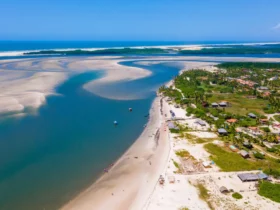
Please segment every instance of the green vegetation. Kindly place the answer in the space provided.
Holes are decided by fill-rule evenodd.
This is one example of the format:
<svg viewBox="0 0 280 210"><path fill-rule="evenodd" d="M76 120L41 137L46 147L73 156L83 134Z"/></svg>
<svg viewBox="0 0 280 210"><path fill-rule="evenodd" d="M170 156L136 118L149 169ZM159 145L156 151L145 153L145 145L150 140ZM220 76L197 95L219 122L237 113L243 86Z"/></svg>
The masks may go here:
<svg viewBox="0 0 280 210"><path fill-rule="evenodd" d="M280 176L280 169L278 168L274 169L270 168L266 168L268 169L264 169L263 172L274 177L275 178L279 178Z"/></svg>
<svg viewBox="0 0 280 210"><path fill-rule="evenodd" d="M204 146L204 147L211 155L210 159L211 158L223 171L228 171L226 172L233 171L256 170L261 169L276 168L280 168L280 163L273 159L266 158L265 160L248 160L243 158L238 154L233 152L227 151L224 149L214 144L210 143Z"/></svg>
<svg viewBox="0 0 280 210"><path fill-rule="evenodd" d="M260 159L264 159L265 158L264 155L258 152L255 152L254 155L255 158Z"/></svg>
<svg viewBox="0 0 280 210"><path fill-rule="evenodd" d="M227 46L212 48L203 48L200 50L181 50L180 52L181 54L196 55L205 55L224 54L265 54L280 53L280 45L274 45L276 46L272 48L272 47L267 46L260 48L258 48L254 46L244 46L240 45L238 46Z"/></svg>
<svg viewBox="0 0 280 210"><path fill-rule="evenodd" d="M217 67L222 68L238 68L255 69L260 69L258 68L265 69L276 69L280 68L280 63L270 63L252 62L234 62L230 63L222 63L218 65L217 66ZM280 46L279 44L279 48L280 50Z"/></svg>
<svg viewBox="0 0 280 210"><path fill-rule="evenodd" d="M280 122L280 115L274 115L274 119L279 122Z"/></svg>
<svg viewBox="0 0 280 210"><path fill-rule="evenodd" d="M280 184L274 184L267 181L262 181L264 182L260 182L259 191L258 189L258 194L267 198L273 201L280 203Z"/></svg>
<svg viewBox="0 0 280 210"><path fill-rule="evenodd" d="M183 207L179 208L179 210L188 210L190 209L186 207Z"/></svg>
<svg viewBox="0 0 280 210"><path fill-rule="evenodd" d="M210 209L214 209L212 206L210 200L209 202L210 196L207 189L206 188L202 183L199 183L196 185L199 191L199 195L200 199L206 201Z"/></svg>
<svg viewBox="0 0 280 210"><path fill-rule="evenodd" d="M176 151L176 155L180 157L189 157L190 155L190 153L188 151L184 150L178 150L180 151Z"/></svg>
<svg viewBox="0 0 280 210"><path fill-rule="evenodd" d="M232 194L232 197L236 199L242 199L243 197L240 193L236 192Z"/></svg>
<svg viewBox="0 0 280 210"><path fill-rule="evenodd" d="M230 103L230 107L226 107L226 111L233 114L245 115L249 113L250 112L255 112L260 114L264 114L263 108L265 108L268 102L262 99L249 99L245 96L241 94L232 93L230 94L222 94L216 93L216 94L212 96L209 100L210 103L222 101L227 101Z"/></svg>
<svg viewBox="0 0 280 210"><path fill-rule="evenodd" d="M158 48L145 48L141 49L131 48L125 48L121 49L102 49L93 51L83 50L73 50L65 51L49 50L45 50L33 52L29 52L23 53L26 55L48 55L52 54L53 55L100 55L123 54L154 54L169 53L166 50Z"/></svg>

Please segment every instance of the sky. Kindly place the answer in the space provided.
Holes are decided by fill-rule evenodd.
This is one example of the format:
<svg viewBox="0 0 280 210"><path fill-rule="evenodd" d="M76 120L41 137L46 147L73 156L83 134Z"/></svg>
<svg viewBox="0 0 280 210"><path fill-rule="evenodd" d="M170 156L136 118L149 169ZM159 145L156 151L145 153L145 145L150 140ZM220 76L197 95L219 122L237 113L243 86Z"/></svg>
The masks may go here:
<svg viewBox="0 0 280 210"><path fill-rule="evenodd" d="M0 40L72 40L125 41L141 40L144 41L193 41L280 41L280 0L23 0L0 0Z"/></svg>

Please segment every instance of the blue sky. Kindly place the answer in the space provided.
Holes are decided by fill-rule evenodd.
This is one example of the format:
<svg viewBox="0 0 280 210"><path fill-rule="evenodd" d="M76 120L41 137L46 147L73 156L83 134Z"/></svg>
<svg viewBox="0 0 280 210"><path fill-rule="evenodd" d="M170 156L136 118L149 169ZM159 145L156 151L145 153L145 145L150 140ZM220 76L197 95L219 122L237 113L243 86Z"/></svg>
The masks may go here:
<svg viewBox="0 0 280 210"><path fill-rule="evenodd" d="M79 0L0 0L0 26L1 24L0 37L1 40L145 40L176 41L280 41L280 0L137 0Z"/></svg>

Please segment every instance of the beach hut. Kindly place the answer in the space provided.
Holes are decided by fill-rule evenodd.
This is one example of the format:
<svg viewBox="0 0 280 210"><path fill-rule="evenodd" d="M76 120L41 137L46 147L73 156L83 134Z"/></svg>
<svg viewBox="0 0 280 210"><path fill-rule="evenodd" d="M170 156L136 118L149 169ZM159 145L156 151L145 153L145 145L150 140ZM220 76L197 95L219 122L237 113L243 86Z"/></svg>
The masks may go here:
<svg viewBox="0 0 280 210"><path fill-rule="evenodd" d="M248 116L249 117L254 119L258 117L254 114L252 113L249 113Z"/></svg>
<svg viewBox="0 0 280 210"><path fill-rule="evenodd" d="M219 105L221 107L227 107L228 105L228 103L226 102L220 102Z"/></svg>
<svg viewBox="0 0 280 210"><path fill-rule="evenodd" d="M249 158L250 157L248 152L244 150L242 150L241 149L240 154L243 158Z"/></svg>
<svg viewBox="0 0 280 210"><path fill-rule="evenodd" d="M225 194L229 192L229 191L226 187L222 186L223 187L219 187L221 188L219 189L221 193Z"/></svg>
<svg viewBox="0 0 280 210"><path fill-rule="evenodd" d="M211 104L212 107L215 108L219 107L219 104L214 102L214 103Z"/></svg>
<svg viewBox="0 0 280 210"><path fill-rule="evenodd" d="M237 175L240 179L242 182L254 181L258 181L259 179L259 178L256 174L250 173L242 173L244 174L239 174Z"/></svg>
<svg viewBox="0 0 280 210"><path fill-rule="evenodd" d="M218 131L219 135L227 135L228 134L226 130L223 128L219 128Z"/></svg>
<svg viewBox="0 0 280 210"><path fill-rule="evenodd" d="M251 143L247 141L244 141L243 144L244 147L251 149L253 147Z"/></svg>

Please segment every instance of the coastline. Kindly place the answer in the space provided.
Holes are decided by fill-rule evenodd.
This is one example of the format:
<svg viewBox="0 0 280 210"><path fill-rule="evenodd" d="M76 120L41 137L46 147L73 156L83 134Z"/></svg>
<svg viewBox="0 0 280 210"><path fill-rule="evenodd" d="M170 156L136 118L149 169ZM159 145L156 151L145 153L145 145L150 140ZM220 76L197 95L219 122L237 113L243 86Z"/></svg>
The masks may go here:
<svg viewBox="0 0 280 210"><path fill-rule="evenodd" d="M131 147L124 153L110 170L110 171L102 176L88 188L60 209L65 210L77 209L82 210L114 209L118 210L131 209L135 210L143 208L150 194L153 190L158 179L165 166L169 154L170 146L168 140L168 133L165 129L164 119L160 112L160 97L156 97L153 102L150 111L150 118L145 129Z"/></svg>

